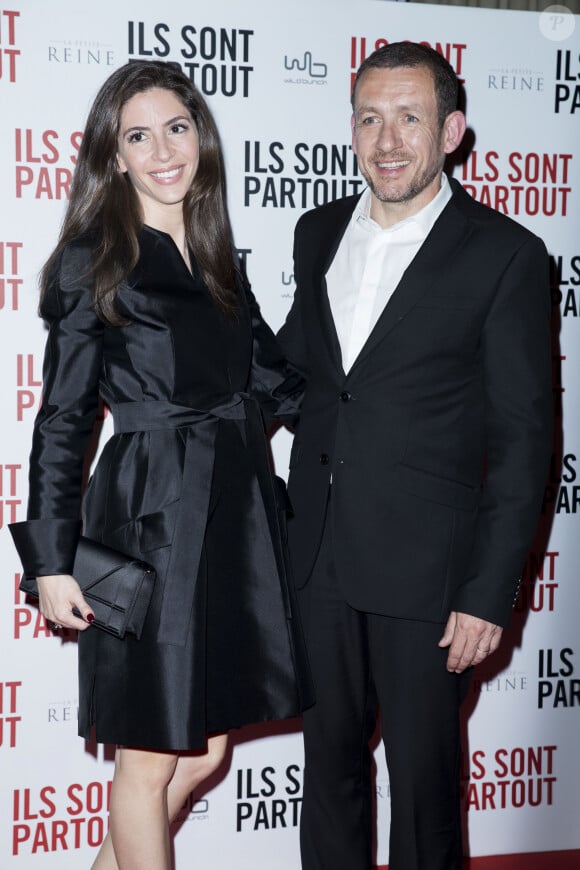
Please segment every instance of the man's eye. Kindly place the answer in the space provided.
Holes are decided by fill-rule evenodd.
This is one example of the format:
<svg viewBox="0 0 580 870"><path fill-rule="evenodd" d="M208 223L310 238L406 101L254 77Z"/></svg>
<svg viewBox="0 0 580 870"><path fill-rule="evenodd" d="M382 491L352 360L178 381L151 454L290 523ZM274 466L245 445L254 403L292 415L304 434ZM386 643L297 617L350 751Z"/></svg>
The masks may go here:
<svg viewBox="0 0 580 870"><path fill-rule="evenodd" d="M367 126L372 125L378 122L378 118L375 116L364 117L360 122L361 126Z"/></svg>
<svg viewBox="0 0 580 870"><path fill-rule="evenodd" d="M410 123L413 123L417 121L418 120L417 117L411 114L407 114L405 117L405 120Z"/></svg>

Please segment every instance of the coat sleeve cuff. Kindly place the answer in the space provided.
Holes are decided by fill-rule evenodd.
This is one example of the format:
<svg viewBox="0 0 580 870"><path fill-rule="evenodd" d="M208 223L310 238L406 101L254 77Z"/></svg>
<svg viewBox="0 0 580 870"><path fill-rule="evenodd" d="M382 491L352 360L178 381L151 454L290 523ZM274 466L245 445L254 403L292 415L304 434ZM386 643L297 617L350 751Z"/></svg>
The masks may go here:
<svg viewBox="0 0 580 870"><path fill-rule="evenodd" d="M10 524L9 529L21 560L25 576L33 577L56 574L72 574L76 549L81 530L81 522L70 519L36 519Z"/></svg>

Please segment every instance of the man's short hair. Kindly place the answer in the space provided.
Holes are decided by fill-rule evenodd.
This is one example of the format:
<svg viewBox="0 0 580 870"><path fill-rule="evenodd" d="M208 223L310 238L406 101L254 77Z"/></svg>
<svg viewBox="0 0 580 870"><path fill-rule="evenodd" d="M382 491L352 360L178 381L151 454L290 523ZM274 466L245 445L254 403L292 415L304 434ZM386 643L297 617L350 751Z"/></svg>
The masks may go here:
<svg viewBox="0 0 580 870"><path fill-rule="evenodd" d="M357 85L364 74L371 69L386 68L390 69L403 67L410 68L423 67L430 71L433 79L437 106L438 120L441 127L449 114L457 109L459 82L456 74L449 62L438 52L427 46L412 42L398 42L385 45L371 53L362 63L357 72L352 91L351 102L354 111Z"/></svg>

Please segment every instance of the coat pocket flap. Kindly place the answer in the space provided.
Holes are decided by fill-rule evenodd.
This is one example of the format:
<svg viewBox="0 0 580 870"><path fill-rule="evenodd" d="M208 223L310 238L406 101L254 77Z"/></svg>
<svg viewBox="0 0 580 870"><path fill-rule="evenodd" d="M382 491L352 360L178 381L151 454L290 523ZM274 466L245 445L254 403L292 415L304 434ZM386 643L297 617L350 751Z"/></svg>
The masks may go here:
<svg viewBox="0 0 580 870"><path fill-rule="evenodd" d="M172 543L178 508L180 501L176 500L158 511L139 517L136 524L141 553L168 546Z"/></svg>
<svg viewBox="0 0 580 870"><path fill-rule="evenodd" d="M470 511L477 507L480 499L481 487L475 487L435 475L413 467L400 464L395 467L395 481L398 486L411 494L421 498L461 510Z"/></svg>
<svg viewBox="0 0 580 870"><path fill-rule="evenodd" d="M468 297L463 297L457 294L455 295L427 295L418 303L417 307L421 308L466 311L473 310L476 306L476 301Z"/></svg>

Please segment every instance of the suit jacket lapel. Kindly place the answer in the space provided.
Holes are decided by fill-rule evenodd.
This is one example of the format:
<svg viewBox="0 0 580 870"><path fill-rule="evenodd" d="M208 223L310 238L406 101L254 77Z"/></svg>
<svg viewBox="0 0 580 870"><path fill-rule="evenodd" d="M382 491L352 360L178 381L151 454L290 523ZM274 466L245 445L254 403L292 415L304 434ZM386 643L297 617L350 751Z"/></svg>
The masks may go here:
<svg viewBox="0 0 580 870"><path fill-rule="evenodd" d="M444 275L449 261L470 234L470 225L457 206L457 192L437 220L428 236L404 274L349 372L349 377L366 358L389 333L430 290L434 282Z"/></svg>
<svg viewBox="0 0 580 870"><path fill-rule="evenodd" d="M317 297L318 310L322 327L322 331L332 359L336 367L344 374L342 363L342 355L335 324L329 301L325 276L338 248L360 196L354 196L338 202L340 205L321 229L320 240L314 265L314 280L315 286L318 290Z"/></svg>

